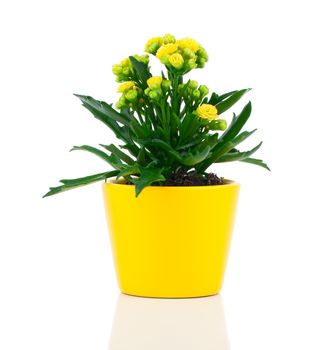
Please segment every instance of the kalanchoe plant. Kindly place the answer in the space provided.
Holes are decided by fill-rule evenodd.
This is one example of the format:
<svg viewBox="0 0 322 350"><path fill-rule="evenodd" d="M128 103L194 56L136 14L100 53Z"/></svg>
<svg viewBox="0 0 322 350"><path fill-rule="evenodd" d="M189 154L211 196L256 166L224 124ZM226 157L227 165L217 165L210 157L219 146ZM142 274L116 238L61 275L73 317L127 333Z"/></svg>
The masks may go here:
<svg viewBox="0 0 322 350"><path fill-rule="evenodd" d="M251 105L249 101L238 115L234 115L228 127L226 120L219 117L237 102L249 89L236 90L220 95L214 92L209 93L209 89L193 80L184 81L183 76L194 68L203 68L208 59L206 51L198 42L189 38L178 40L172 35L168 34L163 37L152 38L146 43L145 51L157 57L166 68L159 76L152 76L149 65L149 55L134 55L113 66L113 72L116 76L116 81L120 83L118 90L121 95L114 110L111 104L96 100L90 96L76 95L91 113L113 131L122 144L118 146L113 144L101 145L101 149L86 145L73 147L72 150L81 150L90 152L107 162L114 170L76 179L62 180L60 186L51 188L45 196L48 196L111 177L125 178L127 182L135 185L137 196L148 185L163 185L176 174L183 174L191 176L206 177L208 168L215 163L241 161L261 166L269 170L268 166L261 160L251 157L262 145L261 142L249 151L238 151L237 146L256 131L241 131L251 113Z"/></svg>

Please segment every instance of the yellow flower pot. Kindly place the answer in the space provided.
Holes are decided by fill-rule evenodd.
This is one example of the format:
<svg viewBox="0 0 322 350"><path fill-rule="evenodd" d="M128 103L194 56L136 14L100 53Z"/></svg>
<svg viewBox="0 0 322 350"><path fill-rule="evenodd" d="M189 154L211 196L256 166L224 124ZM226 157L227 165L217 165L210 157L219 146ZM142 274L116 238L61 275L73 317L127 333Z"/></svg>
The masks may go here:
<svg viewBox="0 0 322 350"><path fill-rule="evenodd" d="M161 186L152 186L145 188L141 194L136 199L134 186L111 182L103 184L104 197L116 272L120 289L124 293L137 296L167 298L199 297L217 294L221 290L230 243L239 189L239 184L227 180L225 185L216 186L167 187Z"/></svg>

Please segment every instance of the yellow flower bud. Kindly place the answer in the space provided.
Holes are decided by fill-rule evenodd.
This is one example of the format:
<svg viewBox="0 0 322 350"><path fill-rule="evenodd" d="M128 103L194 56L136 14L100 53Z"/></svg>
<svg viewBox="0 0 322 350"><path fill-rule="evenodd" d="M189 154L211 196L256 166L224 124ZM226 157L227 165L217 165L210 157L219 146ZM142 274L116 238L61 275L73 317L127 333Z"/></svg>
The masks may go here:
<svg viewBox="0 0 322 350"><path fill-rule="evenodd" d="M122 73L122 66L120 64L116 64L112 66L112 70L113 74L118 75L121 73Z"/></svg>
<svg viewBox="0 0 322 350"><path fill-rule="evenodd" d="M176 41L175 37L171 34L166 34L163 38L162 40L163 44L175 43Z"/></svg>
<svg viewBox="0 0 322 350"><path fill-rule="evenodd" d="M124 96L122 95L116 104L116 108L119 109L124 109L122 108L126 107L126 100Z"/></svg>
<svg viewBox="0 0 322 350"><path fill-rule="evenodd" d="M215 106L208 104L202 104L197 108L196 113L198 117L203 118L209 120L213 120L217 118L218 118L217 110Z"/></svg>
<svg viewBox="0 0 322 350"><path fill-rule="evenodd" d="M185 48L183 51L183 55L187 58L192 59L196 59L196 55L193 50L189 49L190 48Z"/></svg>
<svg viewBox="0 0 322 350"><path fill-rule="evenodd" d="M122 60L120 64L123 66L130 66L131 63L129 58L124 58L126 59Z"/></svg>
<svg viewBox="0 0 322 350"><path fill-rule="evenodd" d="M197 55L197 62L198 68L203 68L208 60L208 55L205 49L201 47L199 48Z"/></svg>
<svg viewBox="0 0 322 350"><path fill-rule="evenodd" d="M185 86L186 85L182 83L178 85L178 91L180 94L183 90Z"/></svg>
<svg viewBox="0 0 322 350"><path fill-rule="evenodd" d="M154 100L158 100L160 96L160 94L156 91L152 91L149 93L149 97Z"/></svg>
<svg viewBox="0 0 322 350"><path fill-rule="evenodd" d="M219 130L223 131L227 128L227 124L226 120L222 119L217 120L218 122L218 128Z"/></svg>
<svg viewBox="0 0 322 350"><path fill-rule="evenodd" d="M149 78L147 81L147 85L148 85L150 89L156 89L160 88L163 78L160 76L156 76Z"/></svg>
<svg viewBox="0 0 322 350"><path fill-rule="evenodd" d="M135 83L132 81L128 81L126 82L125 82L120 85L119 86L117 92L123 93L126 92L131 89L135 86Z"/></svg>
<svg viewBox="0 0 322 350"><path fill-rule="evenodd" d="M135 102L136 101L138 96L138 92L137 91L133 89L134 90L130 90L125 93L125 97L128 101L133 102Z"/></svg>
<svg viewBox="0 0 322 350"><path fill-rule="evenodd" d="M145 46L145 52L152 53L150 54L155 54L159 48L162 44L162 37L154 37L149 40L148 41Z"/></svg>
<svg viewBox="0 0 322 350"><path fill-rule="evenodd" d="M178 45L173 43L169 43L171 44L166 44L161 46L156 53L157 58L161 59L163 56L172 54L173 53L177 51L178 47Z"/></svg>
<svg viewBox="0 0 322 350"><path fill-rule="evenodd" d="M173 67L177 69L181 69L184 63L184 60L181 54L177 53L173 53L169 58L169 62Z"/></svg>
<svg viewBox="0 0 322 350"><path fill-rule="evenodd" d="M198 61L198 68L203 68L205 66L206 60L204 58L200 58Z"/></svg>
<svg viewBox="0 0 322 350"><path fill-rule="evenodd" d="M188 84L188 87L193 90L196 90L198 86L198 82L194 80L190 80Z"/></svg>
<svg viewBox="0 0 322 350"><path fill-rule="evenodd" d="M206 96L209 92L209 91L208 87L204 85L200 85L199 90L201 94L202 98Z"/></svg>
<svg viewBox="0 0 322 350"><path fill-rule="evenodd" d="M132 56L136 59L136 60L145 64L148 65L149 61L149 56L147 55L141 55L141 56L136 54Z"/></svg>
<svg viewBox="0 0 322 350"><path fill-rule="evenodd" d="M187 66L190 70L198 67L197 66L195 59L189 59L187 63Z"/></svg>
<svg viewBox="0 0 322 350"><path fill-rule="evenodd" d="M160 62L165 65L168 65L169 63L169 55L165 55L160 58Z"/></svg>
<svg viewBox="0 0 322 350"><path fill-rule="evenodd" d="M121 82L125 82L131 80L133 75L133 68L129 58L125 58L127 59L122 60L119 64L113 65L112 71L116 76L116 81Z"/></svg>
<svg viewBox="0 0 322 350"><path fill-rule="evenodd" d="M195 99L198 100L200 97L200 91L198 90L193 91L193 94L192 94Z"/></svg>
<svg viewBox="0 0 322 350"><path fill-rule="evenodd" d="M131 71L130 67L126 67L122 69L122 73L125 77L126 76L130 75Z"/></svg>
<svg viewBox="0 0 322 350"><path fill-rule="evenodd" d="M179 47L183 50L187 48L193 51L194 53L198 51L200 47L200 44L196 41L194 39L188 38L183 38L185 39L178 40L177 43Z"/></svg>
<svg viewBox="0 0 322 350"><path fill-rule="evenodd" d="M206 51L203 47L200 47L199 51L198 52L198 56L205 59L207 62L208 58L208 55Z"/></svg>
<svg viewBox="0 0 322 350"><path fill-rule="evenodd" d="M163 80L161 86L162 84L162 88L164 91L168 91L170 89L171 85L171 81L169 80Z"/></svg>

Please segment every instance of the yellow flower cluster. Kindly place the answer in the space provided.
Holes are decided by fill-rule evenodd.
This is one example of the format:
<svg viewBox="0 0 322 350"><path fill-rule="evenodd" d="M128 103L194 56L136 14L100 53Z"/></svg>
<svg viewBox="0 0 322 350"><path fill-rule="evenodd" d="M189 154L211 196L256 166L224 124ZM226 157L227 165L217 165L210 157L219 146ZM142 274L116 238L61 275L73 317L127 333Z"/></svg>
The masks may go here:
<svg viewBox="0 0 322 350"><path fill-rule="evenodd" d="M174 36L170 34L167 34L163 37L154 37L147 41L145 48L145 51L154 55L155 55L159 48L163 45L171 44L176 42L176 40Z"/></svg>
<svg viewBox="0 0 322 350"><path fill-rule="evenodd" d="M127 58L123 60L118 64L113 65L112 70L113 74L117 75L116 76L116 81L118 82L122 82L131 80L133 78L134 70L133 66L129 58ZM148 65L149 61L149 56L147 55L143 55L141 56L137 55L133 55L134 58L140 62L145 63L143 64Z"/></svg>
<svg viewBox="0 0 322 350"><path fill-rule="evenodd" d="M122 93L122 95L116 104L116 108L121 109L132 107L137 104L143 102L142 96L143 94L141 89L132 81L127 81L121 84L120 84L117 91L121 93Z"/></svg>
<svg viewBox="0 0 322 350"><path fill-rule="evenodd" d="M190 80L186 83L182 83L178 85L178 91L183 97L186 100L194 101L194 103L199 104L206 96L209 92L209 90L207 86L203 85L199 85L197 81L193 80Z"/></svg>
<svg viewBox="0 0 322 350"><path fill-rule="evenodd" d="M158 101L163 95L165 93L169 90L171 85L171 81L169 80L164 79L160 76L153 76L147 80L147 83L148 87L144 92L150 99Z"/></svg>
<svg viewBox="0 0 322 350"><path fill-rule="evenodd" d="M170 68L173 68L184 73L186 73L194 68L203 68L208 59L208 56L205 50L198 42L191 38L187 38L176 40L174 36L170 34L168 34L163 37L155 37L146 42L145 51L154 55L164 64Z"/></svg>

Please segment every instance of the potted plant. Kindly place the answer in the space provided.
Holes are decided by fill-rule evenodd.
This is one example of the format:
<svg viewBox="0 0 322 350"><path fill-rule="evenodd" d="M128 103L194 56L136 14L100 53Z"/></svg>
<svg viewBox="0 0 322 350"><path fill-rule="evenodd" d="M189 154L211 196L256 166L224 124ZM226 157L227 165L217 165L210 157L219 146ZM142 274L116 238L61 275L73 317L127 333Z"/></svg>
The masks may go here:
<svg viewBox="0 0 322 350"><path fill-rule="evenodd" d="M237 90L222 94L209 93L209 89L193 80L184 80L184 75L196 68L203 68L208 59L205 49L195 40L188 38L178 40L172 35L168 34L163 37L153 38L146 43L145 52L158 58L165 68L159 76L152 76L149 65L149 55L133 55L113 66L113 71L119 84L118 91L121 95L114 109L111 104L87 96L76 95L92 114L115 133L121 144L100 145L101 149L87 145L76 146L71 149L90 152L109 164L114 170L76 179L62 180L60 186L51 188L45 196L49 196L104 179L103 190L116 270L121 291L132 295L152 297L192 297L216 294L221 289L231 236L239 188L239 184L234 181L218 177L207 170L212 164L235 161L242 161L270 169L263 161L252 157L262 143L247 151L239 151L237 146L256 131L241 131L251 114L251 102L247 103L238 115L234 114L229 126L220 116L236 103L249 89Z"/></svg>

